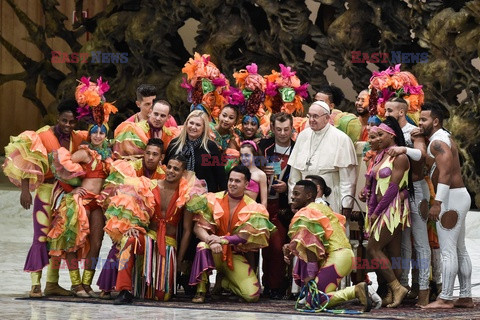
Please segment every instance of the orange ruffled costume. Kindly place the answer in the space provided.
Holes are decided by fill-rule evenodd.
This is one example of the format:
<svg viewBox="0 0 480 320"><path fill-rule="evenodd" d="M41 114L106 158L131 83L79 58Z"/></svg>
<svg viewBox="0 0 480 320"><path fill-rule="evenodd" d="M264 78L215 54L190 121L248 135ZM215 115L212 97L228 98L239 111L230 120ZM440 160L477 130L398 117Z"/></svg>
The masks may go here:
<svg viewBox="0 0 480 320"><path fill-rule="evenodd" d="M107 186L103 192L102 199L109 199L102 203L106 209L105 214L107 221L106 225L104 229L107 232L114 242L121 242L124 234L128 229L133 228L137 229L142 234L146 234L149 230L149 225L151 220L155 213L155 209L158 205L158 194L157 185L157 181L149 179L143 176L137 177L133 164L120 160L116 160L112 165L111 173L106 180ZM206 187L203 180L198 180L193 172L189 171L185 176L181 178L179 186L179 195L174 205L178 208L182 208L195 194L202 194L206 192Z"/></svg>
<svg viewBox="0 0 480 320"><path fill-rule="evenodd" d="M187 205L187 210L195 214L194 219L201 227L210 232L219 236L232 235L238 235L247 242L236 245L236 250L244 252L253 251L268 246L268 242L270 235L276 228L269 220L269 216L265 207L253 200L247 196L243 196L244 207L239 210L233 217L229 227L229 211L228 206L222 205L222 201L227 200L228 204L228 197L223 190L222 192L212 193L202 196L193 198ZM232 261L230 245L225 251L226 255L224 260Z"/></svg>
<svg viewBox="0 0 480 320"><path fill-rule="evenodd" d="M127 158L139 158L143 157L144 151L149 140L152 136L150 126L146 120L134 123L132 122L123 122L114 130L113 150L114 156L116 159ZM179 135L180 131L178 128L172 127L168 128L165 126L162 127L162 135L161 139L164 144L164 150L166 150L173 139Z"/></svg>
<svg viewBox="0 0 480 320"><path fill-rule="evenodd" d="M79 257L85 257L89 250L88 236L90 231L87 210L91 210L96 207L98 207L97 200L98 195L88 192L84 197L77 194L67 193L56 206L53 211L53 219L51 228L47 236L50 246L50 255L63 257L66 252L76 252L80 250ZM102 160L101 156L94 150L92 150L86 145L81 145L78 149L87 151L92 159L89 163L85 164L74 163L71 159L71 153L63 147L52 152L52 159L55 170L56 178L61 181L71 181L72 178L81 177L105 177L108 169L108 160Z"/></svg>

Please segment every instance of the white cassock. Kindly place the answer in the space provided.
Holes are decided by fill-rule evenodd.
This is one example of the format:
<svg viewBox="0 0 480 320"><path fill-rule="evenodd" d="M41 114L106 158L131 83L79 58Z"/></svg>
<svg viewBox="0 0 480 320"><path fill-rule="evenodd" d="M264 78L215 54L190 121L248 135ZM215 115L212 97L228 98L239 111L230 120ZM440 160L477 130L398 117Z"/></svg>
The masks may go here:
<svg viewBox="0 0 480 320"><path fill-rule="evenodd" d="M304 179L308 175L317 175L321 176L332 190L330 196L326 198L334 212L341 213L342 208L353 208L353 201L350 197L344 198L347 195L355 197L357 175L356 171L357 161L356 151L351 140L345 133L331 125L327 124L324 128L318 131L314 131L310 128L305 129L299 133L293 150L289 158L288 164L292 167L288 183L289 197L289 201L291 201L291 193L297 181Z"/></svg>

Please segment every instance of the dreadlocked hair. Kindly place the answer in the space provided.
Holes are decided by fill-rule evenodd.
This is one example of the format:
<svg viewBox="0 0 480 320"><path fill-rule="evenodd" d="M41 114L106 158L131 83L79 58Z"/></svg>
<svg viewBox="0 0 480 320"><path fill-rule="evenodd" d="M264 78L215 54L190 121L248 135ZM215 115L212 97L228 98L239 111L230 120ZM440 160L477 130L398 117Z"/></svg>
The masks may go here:
<svg viewBox="0 0 480 320"><path fill-rule="evenodd" d="M371 88L371 91L369 97L369 105L368 109L370 116L378 115L377 114L377 104L378 98L377 91L375 88Z"/></svg>
<svg viewBox="0 0 480 320"><path fill-rule="evenodd" d="M252 93L249 98L246 102L246 113L248 114L255 115L258 111L265 98L265 94L260 90L259 89L255 89Z"/></svg>
<svg viewBox="0 0 480 320"><path fill-rule="evenodd" d="M196 105L202 103L203 96L202 83L201 81L197 81L193 90L192 95L192 103Z"/></svg>
<svg viewBox="0 0 480 320"><path fill-rule="evenodd" d="M283 101L281 96L282 95L277 93L273 98L271 109L272 109L272 114L273 114L277 113L281 111L281 107L283 106Z"/></svg>

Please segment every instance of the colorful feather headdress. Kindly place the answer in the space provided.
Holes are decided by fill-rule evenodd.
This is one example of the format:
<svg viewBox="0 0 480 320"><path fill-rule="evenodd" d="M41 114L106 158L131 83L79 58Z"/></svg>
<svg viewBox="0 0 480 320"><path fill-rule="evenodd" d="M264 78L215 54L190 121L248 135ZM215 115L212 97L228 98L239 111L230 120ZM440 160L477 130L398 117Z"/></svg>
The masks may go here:
<svg viewBox="0 0 480 320"><path fill-rule="evenodd" d="M230 103L238 105L239 107L240 114L258 117L259 123L260 123L265 113L264 105L266 84L264 77L258 74L258 69L257 64L253 63L245 67L247 68L234 73L233 76L236 80L236 83L239 89L234 90L229 99Z"/></svg>
<svg viewBox="0 0 480 320"><path fill-rule="evenodd" d="M385 104L392 96L397 95L407 101L408 105L408 116L416 123L418 123L418 118L421 107L424 102L424 93L422 89L423 86L418 84L416 77L408 71L401 71L400 68L401 64L398 64L393 67L390 67L381 72L374 72L370 80L369 93L369 111L371 115L377 115L383 118L385 115Z"/></svg>
<svg viewBox="0 0 480 320"><path fill-rule="evenodd" d="M187 79L183 78L182 87L188 90L188 101L193 104L191 109L204 109L213 119L217 119L221 109L226 104L226 100L222 93L229 88L229 82L212 61L210 61L210 56L206 54L202 55L195 53L193 59L191 58L186 62L182 72L187 75Z"/></svg>
<svg viewBox="0 0 480 320"><path fill-rule="evenodd" d="M109 123L108 122L110 114L118 112L118 109L113 104L106 102L104 95L110 88L107 81L103 82L101 77L98 78L96 83L90 81L90 77L82 77L79 82L79 84L76 88L75 97L79 106L77 109L78 114L77 118L91 124L95 124L99 126Z"/></svg>
<svg viewBox="0 0 480 320"><path fill-rule="evenodd" d="M303 108L302 101L308 97L308 83L301 84L300 79L296 76L296 72L291 70L291 67L287 67L282 64L279 64L280 68L280 72L273 70L271 74L266 76L266 94L265 105L272 113L285 112L291 114L296 111L299 112L303 112Z"/></svg>

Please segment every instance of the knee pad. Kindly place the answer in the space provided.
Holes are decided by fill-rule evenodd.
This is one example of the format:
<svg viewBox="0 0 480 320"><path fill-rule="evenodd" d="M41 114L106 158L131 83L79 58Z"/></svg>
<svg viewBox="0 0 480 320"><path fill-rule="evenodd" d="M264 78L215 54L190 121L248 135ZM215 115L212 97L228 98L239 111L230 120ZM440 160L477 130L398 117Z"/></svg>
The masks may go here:
<svg viewBox="0 0 480 320"><path fill-rule="evenodd" d="M454 210L448 210L441 214L440 219L441 226L445 229L449 230L453 229L456 225L458 221L458 212Z"/></svg>
<svg viewBox="0 0 480 320"><path fill-rule="evenodd" d="M429 213L429 208L428 201L425 199L424 199L419 203L418 207L418 211L421 218L425 221L427 221Z"/></svg>

